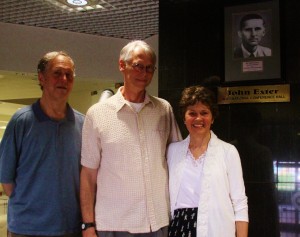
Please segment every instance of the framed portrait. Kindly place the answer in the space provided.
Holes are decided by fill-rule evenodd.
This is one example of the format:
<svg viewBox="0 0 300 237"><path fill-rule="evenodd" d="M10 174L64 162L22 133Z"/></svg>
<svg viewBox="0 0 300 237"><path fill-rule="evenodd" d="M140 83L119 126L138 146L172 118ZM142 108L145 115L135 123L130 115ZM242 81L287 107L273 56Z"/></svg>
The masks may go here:
<svg viewBox="0 0 300 237"><path fill-rule="evenodd" d="M270 80L280 81L281 75L280 35L279 12L279 0L272 0L274 1L269 1L244 5L229 6L224 8L224 75L224 83L231 83L240 84L246 82L257 81L261 83L270 82Z"/></svg>

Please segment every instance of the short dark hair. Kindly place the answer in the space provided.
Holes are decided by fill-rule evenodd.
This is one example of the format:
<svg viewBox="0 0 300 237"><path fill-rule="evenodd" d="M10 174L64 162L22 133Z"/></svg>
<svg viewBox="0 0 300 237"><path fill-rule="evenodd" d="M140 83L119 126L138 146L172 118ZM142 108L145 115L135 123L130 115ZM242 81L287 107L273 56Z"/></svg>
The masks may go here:
<svg viewBox="0 0 300 237"><path fill-rule="evenodd" d="M245 15L241 18L240 23L240 30L242 30L244 26L246 21L254 19L261 19L263 21L263 25L265 25L265 22L262 16L256 13L253 13Z"/></svg>
<svg viewBox="0 0 300 237"><path fill-rule="evenodd" d="M209 89L205 87L201 86L190 86L192 87L188 87L183 90L181 98L179 104L180 113L183 119L188 107L188 106L192 106L200 102L207 106L210 110L214 119L218 116L219 112L215 94Z"/></svg>

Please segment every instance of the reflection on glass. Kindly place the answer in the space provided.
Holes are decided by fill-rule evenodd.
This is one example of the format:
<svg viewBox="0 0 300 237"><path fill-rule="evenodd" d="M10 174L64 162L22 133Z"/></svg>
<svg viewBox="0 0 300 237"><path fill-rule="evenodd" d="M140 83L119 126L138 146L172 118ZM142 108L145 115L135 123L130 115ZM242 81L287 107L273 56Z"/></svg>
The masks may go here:
<svg viewBox="0 0 300 237"><path fill-rule="evenodd" d="M277 191L275 183L273 157L272 150L258 139L261 131L262 116L260 111L250 105L243 105L243 107L238 107L232 110L232 129L233 139L231 143L236 146L240 154L244 180L245 184L246 194L248 198L249 226L249 237L280 237L279 222L279 214L277 196Z"/></svg>
<svg viewBox="0 0 300 237"><path fill-rule="evenodd" d="M299 190L300 186L300 162L284 162L280 161L278 162L274 162L274 174L277 181L277 189L279 197L279 201L278 205L279 209L279 219L281 226L282 231L281 233L281 237L285 237L300 236L300 231L299 227L300 221L300 194Z"/></svg>
<svg viewBox="0 0 300 237"><path fill-rule="evenodd" d="M280 191L295 191L296 185L295 186L296 178L296 168L292 166L295 165L295 162L281 162L276 168L276 162L274 162L275 164L274 174L276 178L277 182L278 180L277 189Z"/></svg>

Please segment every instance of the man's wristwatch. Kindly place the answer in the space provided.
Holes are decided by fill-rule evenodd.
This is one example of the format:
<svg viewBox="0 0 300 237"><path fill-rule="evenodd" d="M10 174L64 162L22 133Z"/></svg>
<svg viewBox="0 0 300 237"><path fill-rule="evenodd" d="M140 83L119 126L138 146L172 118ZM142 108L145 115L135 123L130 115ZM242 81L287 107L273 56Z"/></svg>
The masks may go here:
<svg viewBox="0 0 300 237"><path fill-rule="evenodd" d="M85 230L91 227L95 227L95 223L91 222L87 223L82 223L81 228L83 230Z"/></svg>

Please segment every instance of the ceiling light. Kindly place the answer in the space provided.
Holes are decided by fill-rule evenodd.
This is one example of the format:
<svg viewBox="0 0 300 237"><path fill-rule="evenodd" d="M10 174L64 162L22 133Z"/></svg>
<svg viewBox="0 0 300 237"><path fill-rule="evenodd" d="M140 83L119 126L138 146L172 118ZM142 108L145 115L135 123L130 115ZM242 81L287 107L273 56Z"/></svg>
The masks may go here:
<svg viewBox="0 0 300 237"><path fill-rule="evenodd" d="M68 10L70 12L74 12L87 11L91 10L105 8L99 4L102 1L100 0L46 0L54 5L59 7L64 10Z"/></svg>
<svg viewBox="0 0 300 237"><path fill-rule="evenodd" d="M84 0L67 0L67 3L74 6L84 6L88 4L88 2Z"/></svg>

